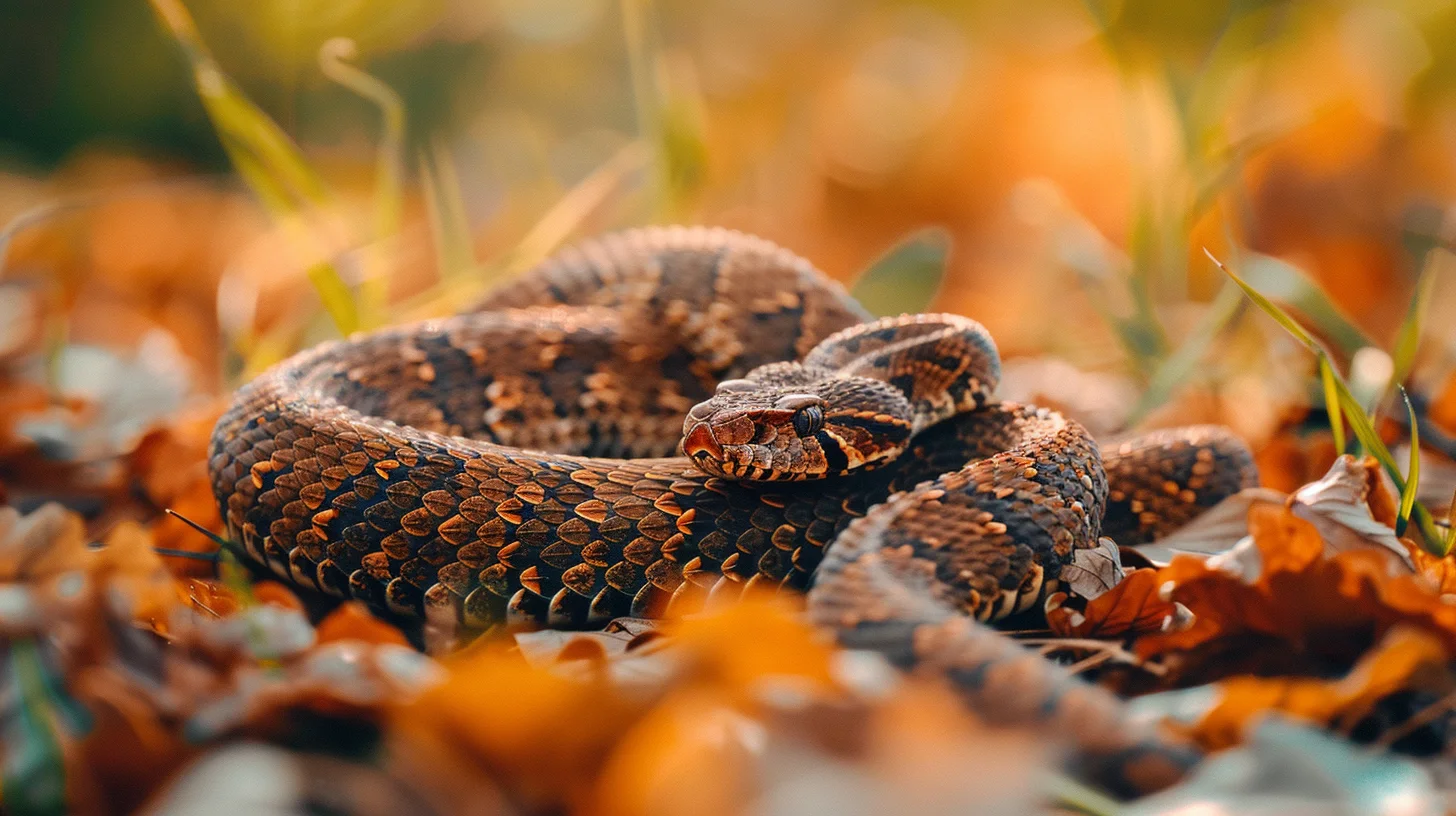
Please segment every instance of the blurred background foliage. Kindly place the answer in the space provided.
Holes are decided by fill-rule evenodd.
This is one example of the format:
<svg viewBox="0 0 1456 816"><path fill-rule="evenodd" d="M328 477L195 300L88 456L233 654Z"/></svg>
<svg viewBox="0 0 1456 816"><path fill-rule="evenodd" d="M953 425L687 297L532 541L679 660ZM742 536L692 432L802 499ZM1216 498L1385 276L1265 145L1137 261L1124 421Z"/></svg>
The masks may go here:
<svg viewBox="0 0 1456 816"><path fill-rule="evenodd" d="M1269 323L1252 316L1238 291L1202 254L1205 247L1314 323L1359 386L1358 349L1391 348L1421 271L1449 267L1449 204L1456 189L1456 0L1227 1L1077 0L660 0L190 0L186 5L220 69L291 137L337 199L338 237L322 250L351 287L380 280L389 320L449 312L492 276L518 270L567 239L646 221L714 223L744 229L783 243L847 282L882 260L860 290L886 311L914 303L973 315L988 324L1008 358L1061 358L1104 378L1080 381L1055 368L1017 371L1018 395L1122 402L1104 423L1225 420L1262 445L1319 401L1310 357ZM112 342L160 330L209 391L332 330L306 275L320 259L282 250L279 229L236 182L178 45L143 0L10 0L0 5L0 222L30 211L36 223L15 229L5 268L58 279L71 340ZM319 48L336 36L355 42L352 64L385 82L404 103L403 192L397 229L375 214L381 111L322 72ZM1456 288L1444 274L1433 287L1414 383L1456 425Z"/></svg>

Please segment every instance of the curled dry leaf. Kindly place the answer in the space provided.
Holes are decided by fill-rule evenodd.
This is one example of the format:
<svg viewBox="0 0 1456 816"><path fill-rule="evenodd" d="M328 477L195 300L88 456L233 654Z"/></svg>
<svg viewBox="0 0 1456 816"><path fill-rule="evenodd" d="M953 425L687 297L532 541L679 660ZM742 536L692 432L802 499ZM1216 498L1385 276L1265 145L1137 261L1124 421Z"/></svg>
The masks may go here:
<svg viewBox="0 0 1456 816"><path fill-rule="evenodd" d="M1073 562L1062 569L1060 581L1074 595L1091 600L1106 592L1123 580L1125 573L1119 549L1113 540L1107 537L1101 537L1096 548L1078 549L1073 552Z"/></svg>
<svg viewBox="0 0 1456 816"><path fill-rule="evenodd" d="M1431 634L1449 646L1456 646L1456 607L1445 602L1386 549L1370 547L1327 554L1325 542L1314 526L1283 506L1256 505L1250 512L1251 542L1234 557L1205 560L1181 557L1158 573L1164 584L1164 598L1184 604L1194 613L1193 624L1185 630L1144 635L1132 647L1139 656L1173 658L1182 675L1203 671L1202 677L1218 677L1245 671L1304 673L1350 664L1380 636L1397 624L1408 624Z"/></svg>
<svg viewBox="0 0 1456 816"><path fill-rule="evenodd" d="M1330 553L1370 547L1383 548L1414 570L1408 549L1395 534L1393 527L1396 516L1395 502L1384 484L1378 463L1371 457L1362 461L1346 455L1338 458L1323 478L1299 488L1289 499L1289 507L1295 515L1313 524L1323 538Z"/></svg>
<svg viewBox="0 0 1456 816"><path fill-rule="evenodd" d="M1299 517L1313 523L1325 542L1329 553L1370 547L1383 548L1414 570L1408 547L1394 534L1395 502L1385 485L1377 462L1373 459L1357 460L1347 455L1336 459L1322 478L1304 485L1290 495L1264 487L1247 489L1226 499L1187 525L1152 544L1140 545L1136 550L1165 565L1177 554L1212 556L1249 543L1244 540L1249 531L1248 516L1254 506L1285 504Z"/></svg>
<svg viewBox="0 0 1456 816"><path fill-rule="evenodd" d="M1447 603L1456 603L1456 554L1449 554L1444 557L1434 556L1419 547L1411 547L1410 555L1422 580Z"/></svg>

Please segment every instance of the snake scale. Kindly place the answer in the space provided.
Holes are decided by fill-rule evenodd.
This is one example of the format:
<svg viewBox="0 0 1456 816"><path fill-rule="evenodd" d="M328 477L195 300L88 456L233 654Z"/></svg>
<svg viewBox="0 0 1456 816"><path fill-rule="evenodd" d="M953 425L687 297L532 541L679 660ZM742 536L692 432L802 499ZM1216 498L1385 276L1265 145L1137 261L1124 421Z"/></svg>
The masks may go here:
<svg viewBox="0 0 1456 816"><path fill-rule="evenodd" d="M445 616L472 630L519 622L562 627L598 626L613 618L687 612L754 587L809 589L807 614L849 646L873 648L900 665L941 672L983 715L1046 724L1127 790L1154 787L1176 777L1188 757L1128 720L1115 696L1072 677L981 623L1027 608L1053 586L1076 548L1094 547L1101 533L1131 544L1170 530L1256 479L1249 450L1226 430L1206 425L1123 439L1102 451L1080 425L1049 409L992 400L1000 366L994 343L979 323L949 314L875 319L804 259L764 240L722 229L673 227L618 232L571 248L497 290L464 315L369 333L314 348L283 362L239 390L211 439L210 470L229 536L285 580L402 616Z"/></svg>

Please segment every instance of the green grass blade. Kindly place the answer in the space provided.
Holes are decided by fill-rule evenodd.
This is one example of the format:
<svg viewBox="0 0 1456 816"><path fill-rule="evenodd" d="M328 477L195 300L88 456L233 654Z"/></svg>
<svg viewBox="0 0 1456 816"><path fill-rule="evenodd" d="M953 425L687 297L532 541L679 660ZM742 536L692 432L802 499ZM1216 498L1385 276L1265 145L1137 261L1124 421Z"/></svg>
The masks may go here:
<svg viewBox="0 0 1456 816"><path fill-rule="evenodd" d="M1367 452L1377 460L1395 485L1398 492L1403 496L1406 489L1406 482L1393 456L1376 431L1370 418L1342 380L1337 377L1336 382L1340 405L1353 430ZM1414 502L1410 516L1416 521L1422 537L1424 547L1433 554L1444 555L1443 546L1444 537L1435 525L1433 517L1421 503Z"/></svg>
<svg viewBox="0 0 1456 816"><path fill-rule="evenodd" d="M300 222L298 227L290 226L289 237L305 248L328 243L320 229L303 229L301 223L335 207L325 184L282 129L246 96L217 65L181 0L149 0L151 7L188 59L196 90L224 148L240 177L247 183L270 213L285 223ZM308 273L340 333L348 334L358 329L358 312L352 293L332 263L318 262Z"/></svg>
<svg viewBox="0 0 1456 816"><path fill-rule="evenodd" d="M1417 281L1407 313L1398 331L1393 353L1393 372L1391 380L1391 387L1398 387L1404 384L1413 367L1419 346L1422 328L1434 287L1435 276L1433 272L1435 264L1429 259L1424 266Z"/></svg>
<svg viewBox="0 0 1456 816"><path fill-rule="evenodd" d="M952 240L948 232L940 227L916 231L905 237L877 259L854 283L850 294L876 316L885 316L914 313L926 311L940 290L943 283Z"/></svg>
<svg viewBox="0 0 1456 816"><path fill-rule="evenodd" d="M1419 434L1418 423L1414 408L1405 389L1401 386L1400 393L1407 409L1410 431L1410 449L1405 484L1402 489L1396 527L1397 535L1402 535L1408 523L1415 502L1420 476Z"/></svg>
<svg viewBox="0 0 1456 816"><path fill-rule="evenodd" d="M473 244L458 174L447 146L438 140L421 156L420 165L428 213L438 261L441 281L451 281L469 274L476 266Z"/></svg>
<svg viewBox="0 0 1456 816"><path fill-rule="evenodd" d="M1126 423L1129 427L1135 425L1163 403L1198 370L1198 365L1214 341L1237 316L1244 302L1243 294L1238 287L1230 284L1221 289L1196 327L1173 352L1162 360L1154 370L1142 396L1132 410Z"/></svg>
<svg viewBox="0 0 1456 816"><path fill-rule="evenodd" d="M1349 386L1330 365L1329 370L1339 408L1356 436L1369 454L1376 459L1389 476L1403 497L1406 493L1407 482L1390 451L1376 431L1370 416L1349 390ZM1321 344L1287 313L1235 274L1205 249L1209 258L1238 284L1256 305L1320 357L1328 360L1328 353ZM1429 511L1418 502L1413 501L1409 517L1416 521L1426 548L1438 555L1444 555L1443 547L1446 537L1439 532Z"/></svg>
<svg viewBox="0 0 1456 816"><path fill-rule="evenodd" d="M353 293L342 279L333 265L326 262L320 262L309 267L306 274L335 326L341 334L347 336L358 330L361 326L357 306Z"/></svg>
<svg viewBox="0 0 1456 816"><path fill-rule="evenodd" d="M389 266L385 255L389 243L399 234L402 225L405 112L403 100L389 85L349 63L357 54L356 43L346 38L333 38L324 43L319 52L320 69L327 77L376 105L382 114L382 129L378 152L374 199L374 246L366 253L365 271L360 288L362 324L367 327L378 325L383 319L388 300Z"/></svg>
<svg viewBox="0 0 1456 816"><path fill-rule="evenodd" d="M1357 327L1344 311L1331 301L1326 292L1297 268L1276 258L1251 253L1247 263L1241 265L1242 280L1268 297L1291 308L1347 358L1362 347L1377 345Z"/></svg>
<svg viewBox="0 0 1456 816"><path fill-rule="evenodd" d="M1216 266L1235 282L1258 307L1277 322L1289 333L1317 354L1323 352L1320 343L1286 312L1222 263L1212 252L1205 248L1204 253Z"/></svg>
<svg viewBox="0 0 1456 816"><path fill-rule="evenodd" d="M1332 363L1324 353L1319 353L1319 367L1322 383L1325 405L1336 449L1337 455L1344 455L1346 451L1346 444L1343 414L1338 397L1335 374Z"/></svg>

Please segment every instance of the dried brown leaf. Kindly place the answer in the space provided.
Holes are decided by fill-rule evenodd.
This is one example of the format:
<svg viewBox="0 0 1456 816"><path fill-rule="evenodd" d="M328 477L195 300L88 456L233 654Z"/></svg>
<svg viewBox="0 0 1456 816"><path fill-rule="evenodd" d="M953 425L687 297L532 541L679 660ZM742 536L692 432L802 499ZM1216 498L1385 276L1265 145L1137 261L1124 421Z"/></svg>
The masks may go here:
<svg viewBox="0 0 1456 816"><path fill-rule="evenodd" d="M1250 511L1251 544L1241 549L1242 558L1200 560L1183 556L1159 572L1160 582L1167 586L1163 597L1185 604L1195 617L1188 630L1145 635L1137 640L1133 650L1142 657L1178 655L1183 671L1206 671L1215 676L1261 667L1263 671L1294 671L1330 661L1347 666L1380 636L1397 624L1408 624L1429 633L1450 646L1456 646L1456 607L1445 602L1384 549L1364 548L1326 555L1324 541L1313 526L1284 507L1256 506Z"/></svg>
<svg viewBox="0 0 1456 816"><path fill-rule="evenodd" d="M1060 579L1062 584L1074 595L1090 600L1106 592L1122 581L1126 573L1121 561L1121 555L1117 545L1110 538L1102 537L1095 548L1078 549L1074 551L1072 563L1063 567Z"/></svg>
<svg viewBox="0 0 1456 816"><path fill-rule="evenodd" d="M1160 596L1160 571L1153 569L1133 570L1112 589L1087 603L1085 609L1079 612L1065 605L1068 599L1065 593L1054 593L1046 599L1045 608L1048 624L1055 635L1063 637L1112 637L1138 633L1175 631L1189 625L1187 610Z"/></svg>

